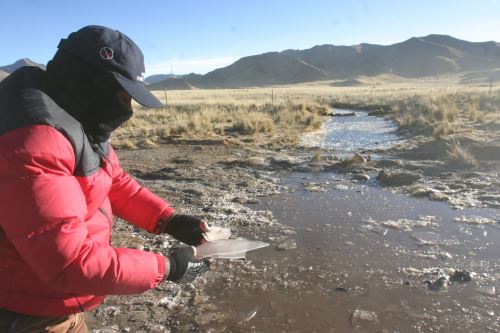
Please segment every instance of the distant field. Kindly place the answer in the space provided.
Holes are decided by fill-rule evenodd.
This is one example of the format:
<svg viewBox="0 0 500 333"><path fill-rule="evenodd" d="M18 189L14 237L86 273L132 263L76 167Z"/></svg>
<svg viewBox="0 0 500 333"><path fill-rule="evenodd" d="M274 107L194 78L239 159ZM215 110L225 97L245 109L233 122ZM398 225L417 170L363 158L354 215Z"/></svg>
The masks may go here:
<svg viewBox="0 0 500 333"><path fill-rule="evenodd" d="M134 117L114 134L114 144L121 148L153 147L157 144L174 139L193 140L223 140L233 143L249 142L264 143L275 145L296 143L301 132L319 130L331 105L342 105L346 107L378 110L397 121L401 128L420 133L437 136L471 131L475 124L500 121L500 87L494 86L490 94L488 86L470 87L458 85L455 77L451 76L447 79L433 80L411 80L379 83L381 79L367 79L363 86L353 87L333 87L329 82L260 88L163 91L154 91L155 95L167 105L164 109L146 110L136 104Z"/></svg>

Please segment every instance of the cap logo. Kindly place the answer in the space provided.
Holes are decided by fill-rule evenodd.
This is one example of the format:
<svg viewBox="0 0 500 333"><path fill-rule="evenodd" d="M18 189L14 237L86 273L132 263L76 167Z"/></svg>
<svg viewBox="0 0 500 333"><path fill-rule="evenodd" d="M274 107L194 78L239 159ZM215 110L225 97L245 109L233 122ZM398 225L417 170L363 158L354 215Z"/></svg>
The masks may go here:
<svg viewBox="0 0 500 333"><path fill-rule="evenodd" d="M114 51L111 48L107 47L102 47L100 50L100 54L101 58L105 59L106 60L110 60L112 59L114 55Z"/></svg>
<svg viewBox="0 0 500 333"><path fill-rule="evenodd" d="M136 77L137 81L143 82L144 80L144 74L146 73L142 73Z"/></svg>

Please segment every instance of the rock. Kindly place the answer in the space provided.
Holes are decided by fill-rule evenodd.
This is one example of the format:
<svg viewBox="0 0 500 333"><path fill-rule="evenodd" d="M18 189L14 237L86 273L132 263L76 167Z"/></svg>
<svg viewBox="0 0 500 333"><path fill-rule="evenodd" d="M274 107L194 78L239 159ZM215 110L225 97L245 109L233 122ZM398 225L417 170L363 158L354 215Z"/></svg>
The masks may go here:
<svg viewBox="0 0 500 333"><path fill-rule="evenodd" d="M358 181L365 182L369 180L370 178L370 176L365 174L354 174L353 177L353 179Z"/></svg>
<svg viewBox="0 0 500 333"><path fill-rule="evenodd" d="M428 287L431 291L440 292L447 292L449 280L447 276L441 276L433 282L427 281L426 282L426 283Z"/></svg>
<svg viewBox="0 0 500 333"><path fill-rule="evenodd" d="M378 173L377 179L381 182L382 185L387 186L404 186L413 184L420 179L420 175L414 173L404 172L391 172L383 170Z"/></svg>
<svg viewBox="0 0 500 333"><path fill-rule="evenodd" d="M472 280L471 275L469 272L465 271L454 270L456 271L452 274L451 274L449 278L450 282L459 282L463 283L464 282L468 282Z"/></svg>
<svg viewBox="0 0 500 333"><path fill-rule="evenodd" d="M379 322L378 318L376 313L372 311L368 311L357 309L356 309L351 316L350 321L352 327L357 328L361 328L376 324L380 323Z"/></svg>
<svg viewBox="0 0 500 333"><path fill-rule="evenodd" d="M255 167L262 167L266 165L265 161L263 158L257 157L253 157L249 158L245 161L248 166Z"/></svg>
<svg viewBox="0 0 500 333"><path fill-rule="evenodd" d="M104 313L105 313L110 317L114 317L120 314L121 312L119 308L113 306L109 306L104 309Z"/></svg>
<svg viewBox="0 0 500 333"><path fill-rule="evenodd" d="M291 157L279 157L281 158L275 157L270 157L268 160L269 163L273 166L283 168L290 168L298 164L296 163L298 162L293 161Z"/></svg>
<svg viewBox="0 0 500 333"><path fill-rule="evenodd" d="M335 113L331 114L331 117L343 117L352 116L356 116L356 113L355 112L351 112L349 113Z"/></svg>

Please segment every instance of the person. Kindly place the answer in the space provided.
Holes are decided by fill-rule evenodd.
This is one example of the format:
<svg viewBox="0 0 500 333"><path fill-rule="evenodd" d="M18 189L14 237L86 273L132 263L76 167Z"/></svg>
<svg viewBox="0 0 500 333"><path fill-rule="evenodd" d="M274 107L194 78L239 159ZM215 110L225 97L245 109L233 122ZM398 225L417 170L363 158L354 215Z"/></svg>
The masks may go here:
<svg viewBox="0 0 500 333"><path fill-rule="evenodd" d="M35 67L22 67L0 82L0 332L88 332L83 313L100 305L107 295L124 295L141 293L154 287L165 280L180 282L191 281L210 267L207 260L196 260L193 246L203 243L203 233L209 231L207 222L193 216L177 214L169 203L140 185L121 168L117 156L110 143L110 134L132 116L131 98L146 107L162 107L161 103L149 92L143 83L145 69L143 55L138 46L121 32L103 26L86 26L61 40L56 53L45 70ZM188 245L167 255L127 248L113 248L110 243L113 214L138 227L157 234L167 233Z"/></svg>

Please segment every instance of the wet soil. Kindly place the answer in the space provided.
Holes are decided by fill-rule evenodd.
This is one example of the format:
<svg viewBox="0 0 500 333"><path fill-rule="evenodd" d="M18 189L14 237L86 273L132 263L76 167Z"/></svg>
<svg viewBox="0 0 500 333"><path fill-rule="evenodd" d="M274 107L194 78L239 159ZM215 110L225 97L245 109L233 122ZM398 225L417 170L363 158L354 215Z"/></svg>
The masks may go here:
<svg viewBox="0 0 500 333"><path fill-rule="evenodd" d="M411 159L398 154L418 146L416 138L402 147L341 152L326 146L322 149L304 147L271 150L253 146L201 145L167 145L148 150L119 151L119 156L124 167L142 183L171 202L180 212L200 215L214 225L231 228L234 236L266 241L272 246L248 254L248 260L211 260L212 270L191 284L181 285L167 282L141 296L110 296L100 308L88 314L88 322L95 332L173 332L192 331L215 332L479 332L495 332L500 330L498 293L500 276L500 226L500 214L496 206L498 189L495 185L495 162L481 164L473 170L450 168L438 159ZM167 253L179 243L168 236L154 236L117 220L113 240L114 245ZM410 182L395 186L376 179L383 170L392 181L411 178ZM439 167L441 172L429 172Z"/></svg>

